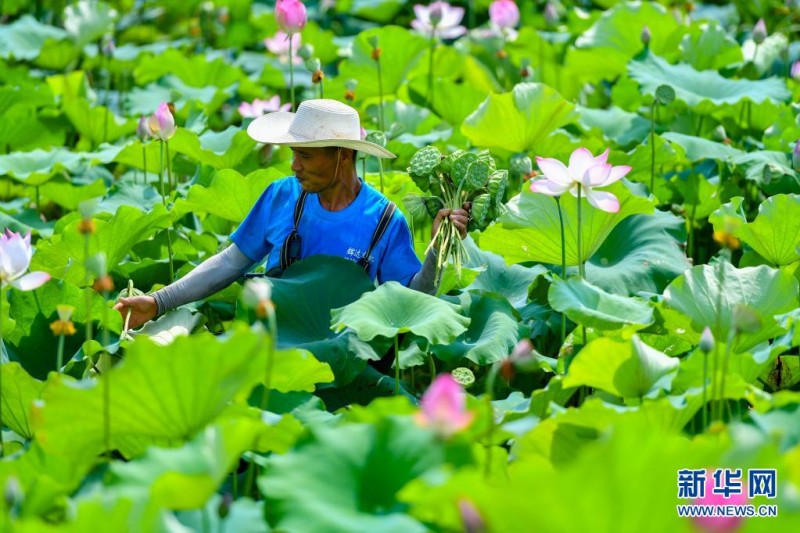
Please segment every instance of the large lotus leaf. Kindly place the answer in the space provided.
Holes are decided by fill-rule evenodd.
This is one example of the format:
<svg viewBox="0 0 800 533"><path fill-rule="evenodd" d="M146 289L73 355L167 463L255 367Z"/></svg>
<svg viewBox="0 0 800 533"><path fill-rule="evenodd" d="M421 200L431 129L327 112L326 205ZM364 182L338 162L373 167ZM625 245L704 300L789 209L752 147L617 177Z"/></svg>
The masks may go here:
<svg viewBox="0 0 800 533"><path fill-rule="evenodd" d="M284 530L415 532L427 530L422 524L404 513L405 506L396 501L396 493L408 482L442 463L443 453L433 434L418 427L407 418L386 418L375 424L351 424L331 429L321 428L292 452L271 457L264 475L259 478L258 484L266 499L267 518L273 527Z"/></svg>
<svg viewBox="0 0 800 533"><path fill-rule="evenodd" d="M179 128L169 143L170 152L184 154L200 163L209 165L217 169L230 168L235 166L239 163L252 151L256 144L244 131L237 127L232 126L222 132L207 131L200 136L183 128ZM141 157L141 147L137 154ZM137 157L135 151L132 156Z"/></svg>
<svg viewBox="0 0 800 533"><path fill-rule="evenodd" d="M21 455L17 455L12 459L4 459L0 464L0 484L7 486L9 478L15 477L24 495L20 508L21 514L27 516L43 516L50 512L63 512L63 499L75 492L94 465L95 457L90 453L78 448L69 450L66 455L48 453L33 441ZM39 528L31 531L43 531Z"/></svg>
<svg viewBox="0 0 800 533"><path fill-rule="evenodd" d="M673 132L665 132L660 136L665 140L678 145L683 149L686 156L690 161L700 161L704 159L714 159L722 161L730 161L743 154L743 152L728 145L699 137Z"/></svg>
<svg viewBox="0 0 800 533"><path fill-rule="evenodd" d="M785 152L766 151L756 151L740 154L733 159L733 164L744 169L746 178L759 184L762 189L768 194L775 194L779 192L800 192L800 181L796 172L794 172L790 154ZM783 184L785 175L790 190L780 190L787 186ZM779 189L773 191L773 187Z"/></svg>
<svg viewBox="0 0 800 533"><path fill-rule="evenodd" d="M85 185L78 184L60 177L55 177L40 187L40 193L43 198L49 199L67 209L72 210L76 210L80 203L93 198L97 198L105 195L107 191L104 181L99 179Z"/></svg>
<svg viewBox="0 0 800 533"><path fill-rule="evenodd" d="M672 379L674 378L680 363L677 358L670 357L644 343L635 334L631 340L622 342L609 338L600 338L596 339L583 348L573 360L563 382L565 387L587 386L597 388L623 398L642 398L662 391L669 391Z"/></svg>
<svg viewBox="0 0 800 533"><path fill-rule="evenodd" d="M92 107L86 100L78 99L63 102L63 109L65 114L81 136L88 139L95 145L105 142L111 142L135 132L137 124L135 120L117 116L111 109L101 106Z"/></svg>
<svg viewBox="0 0 800 533"><path fill-rule="evenodd" d="M212 86L194 87L186 84L174 75L166 75L157 83L152 83L143 87L133 89L128 96L129 106L127 110L130 115L151 114L162 101L172 101L178 109L183 109L187 104L198 103L203 104L203 112L208 115L213 114L227 100L233 96L235 85L223 88Z"/></svg>
<svg viewBox="0 0 800 533"><path fill-rule="evenodd" d="M106 34L113 33L115 20L118 13L110 6L104 2L96 0L80 0L70 4L64 11L64 28L81 46L88 43L98 40Z"/></svg>
<svg viewBox="0 0 800 533"><path fill-rule="evenodd" d="M671 65L661 58L651 53L642 59L631 62L628 66L629 75L638 81L646 93L654 94L658 86L666 84L672 86L676 93L676 97L687 103L689 107L703 113L709 113L715 106L732 105L746 99L759 104L764 101L783 102L792 97L783 79L769 78L761 80L733 79L724 78L714 70L698 71L686 64Z"/></svg>
<svg viewBox="0 0 800 533"><path fill-rule="evenodd" d="M548 271L541 265L536 265L532 267L526 267L519 265L507 265L502 257L491 252L482 250L469 236L464 241L469 257L464 266L477 269L484 268L466 290L479 290L500 295L507 299L511 305L517 308L526 305L528 296L528 288L535 278Z"/></svg>
<svg viewBox="0 0 800 533"><path fill-rule="evenodd" d="M694 267L671 283L664 293L665 300L671 307L680 311L691 319L692 328L699 332L708 326L715 332L719 321L719 330L714 334L726 340L733 325L733 310L738 305L745 305L758 314L763 327L755 333L741 333L732 346L733 352L743 352L783 332L773 317L798 308L798 282L793 276L765 266L737 269L725 261L713 265L702 265Z"/></svg>
<svg viewBox="0 0 800 533"><path fill-rule="evenodd" d="M0 125L0 146L6 146L10 152L25 152L44 146L59 146L65 143L67 125L61 120L40 116L36 109L22 105L0 114L2 118Z"/></svg>
<svg viewBox="0 0 800 533"><path fill-rule="evenodd" d="M2 375L2 412L3 416L2 423L19 435L27 439L33 439L33 433L30 418L32 402L40 398L45 383L30 376L18 363L12 362L0 365Z"/></svg>
<svg viewBox="0 0 800 533"><path fill-rule="evenodd" d="M486 148L495 148L516 152L526 152L534 150L539 142L557 129L571 122L574 117L574 105L564 99L553 89L546 85L537 83L520 83L510 93L490 94L475 112L465 119L460 131L475 145Z"/></svg>
<svg viewBox="0 0 800 533"><path fill-rule="evenodd" d="M675 55L678 44L684 31L672 15L663 6L653 3L621 2L603 13L591 28L578 37L575 43L579 53L588 48L591 53L589 57L602 58L602 61L595 61L594 66L600 79L613 79L624 72L627 62L644 49L640 37L644 25L650 29L651 37L650 47L655 53Z"/></svg>
<svg viewBox="0 0 800 533"><path fill-rule="evenodd" d="M240 497L230 504L227 516L221 518L218 511L223 504L223 496L215 494L206 502L205 507L191 511L184 511L176 513L177 520L191 531L202 531L204 527L219 533L268 533L269 528L264 519L264 513L263 502L257 502L247 497Z"/></svg>
<svg viewBox="0 0 800 533"><path fill-rule="evenodd" d="M623 295L633 295L643 291L651 293L660 294L669 283L691 266L680 244L685 241L685 227L684 220L668 212L657 211L652 215L634 215L625 219L615 227L597 251L586 264L586 278L592 283L608 292Z"/></svg>
<svg viewBox="0 0 800 533"><path fill-rule="evenodd" d="M434 82L433 102L431 104L433 111L451 125L457 126L463 123L466 118L476 110L486 97L486 91L480 89L469 83L460 83L448 78L437 78ZM427 77L417 77L412 84L415 89L422 94L427 90Z"/></svg>
<svg viewBox="0 0 800 533"><path fill-rule="evenodd" d="M272 279L272 297L276 310L279 347L298 347L309 351L319 360L329 364L336 378L336 386L348 384L365 368L367 359L378 359L382 353L378 354L371 346L361 341L351 331L336 335L331 329L331 310L354 302L365 292L373 289L374 285L361 268L351 261L329 256L313 256L292 265L281 278Z"/></svg>
<svg viewBox="0 0 800 533"><path fill-rule="evenodd" d="M759 205L758 214L752 222L747 222L742 204L744 198L736 197L709 216L709 222L713 224L715 231L728 231L733 228L732 233L773 265L778 266L788 265L800 260L800 195L790 195L780 194L768 198Z"/></svg>
<svg viewBox="0 0 800 533"><path fill-rule="evenodd" d="M113 214L123 206L135 207L139 209L143 212L151 211L156 205L163 203L163 200L155 186L139 183L143 180L140 172L136 178L136 182L117 182L109 194L104 198L94 204L94 210L92 214L106 213Z"/></svg>
<svg viewBox="0 0 800 533"><path fill-rule="evenodd" d="M4 341L8 343L13 350L12 359L16 360L36 379L45 379L48 372L56 368L58 338L54 336L48 325L58 319L57 306L68 303L76 308L71 317L78 333L65 338L65 361L79 349L84 340L83 333L88 314L86 309L87 291L91 297L91 318L97 333L97 322L102 322L104 309L107 310L108 330L118 335L121 330L122 322L119 314L107 308L102 296L90 288L81 289L62 281L51 280L32 292L11 291L9 299L11 315L17 323L14 329L4 335Z"/></svg>
<svg viewBox="0 0 800 533"><path fill-rule="evenodd" d="M395 17L402 8L404 4L402 0L347 0L337 3L335 8L338 13L348 14L383 24L387 24L393 21Z"/></svg>
<svg viewBox="0 0 800 533"><path fill-rule="evenodd" d="M548 300L552 308L561 313L566 314L574 323L601 330L618 329L629 326L641 329L653 323L654 319L652 306L645 301L637 298L621 296L608 293L584 280L574 277L567 280L554 279L548 291Z"/></svg>
<svg viewBox="0 0 800 533"><path fill-rule="evenodd" d="M62 29L40 23L33 16L25 15L11 24L4 24L0 29L0 57L6 59L13 58L19 60L33 60L38 56L47 39L60 40L67 38L67 33Z"/></svg>
<svg viewBox="0 0 800 533"><path fill-rule="evenodd" d="M169 214L162 205L158 205L150 213L144 214L136 208L124 206L112 217L108 220L95 219L96 233L90 237L89 252L90 257L101 251L105 254L108 269L113 272L128 254L134 245L150 237L159 230L169 226ZM31 270L43 270L70 283L80 286L85 284L86 271L83 259L85 255L85 237L76 229L80 221L75 221L66 225L59 234L54 235L50 241L44 241L39 243L31 263Z"/></svg>
<svg viewBox="0 0 800 533"><path fill-rule="evenodd" d="M712 20L691 28L689 33L684 35L681 45L681 59L698 71L707 70L716 70L743 62L743 56L741 47L725 30L718 21Z"/></svg>
<svg viewBox="0 0 800 533"><path fill-rule="evenodd" d="M628 112L618 107L613 106L608 109L593 109L588 107L578 106L579 117L579 124L590 134L595 127L604 138L614 142L621 147L625 147L635 144L641 144L648 137L650 130L650 122L635 113Z"/></svg>
<svg viewBox="0 0 800 533"><path fill-rule="evenodd" d="M205 212L237 223L244 219L247 214L269 184L277 179L283 177L283 173L273 168L256 171L244 176L232 169L225 169L217 172L207 188L199 184L192 186L189 190L186 200L181 199L177 201L173 210L179 214L188 212L199 213Z"/></svg>
<svg viewBox="0 0 800 533"><path fill-rule="evenodd" d="M193 312L186 308L179 308L167 312L163 315L155 319L148 322L137 331L128 333L133 337L140 335L148 337L151 341L160 346L164 346L171 343L180 336L186 336L196 329L201 322L202 315Z"/></svg>
<svg viewBox="0 0 800 533"><path fill-rule="evenodd" d="M518 329L519 323L515 311L503 296L489 294L467 293L461 296L461 304L470 320L469 328L460 336L451 343L431 346L431 351L439 358L445 361L452 362L465 358L479 365L487 365L508 357L519 339Z"/></svg>
<svg viewBox="0 0 800 533"><path fill-rule="evenodd" d="M116 462L110 468L111 474L105 490L112 494L116 493L123 494L138 491L146 493L151 504L163 508L177 510L185 510L199 508L216 492L243 452L255 448L257 441L271 430L294 433L293 440L300 429L300 423L290 415L276 418L271 425L258 419L241 417L223 420L206 428L181 448L168 449L152 447L141 457L128 463Z"/></svg>
<svg viewBox="0 0 800 533"><path fill-rule="evenodd" d="M428 46L428 40L401 27L389 25L360 32L353 42L352 56L339 64L339 80L357 79L359 82L356 93L357 98L365 99L379 96L379 88L376 63L371 57L372 47L369 43L370 38L377 37L383 53L381 63L383 95L394 95L407 80L408 74L422 53ZM336 90L335 82L329 90Z"/></svg>
<svg viewBox="0 0 800 533"><path fill-rule="evenodd" d="M79 154L61 148L50 151L39 149L28 152L22 152L0 155L0 175L9 175L32 186L40 185L50 179L53 173L64 171L71 173L75 172L80 166L82 159Z"/></svg>
<svg viewBox="0 0 800 533"><path fill-rule="evenodd" d="M482 248L502 255L508 263L532 261L561 265L561 233L557 203L552 197L524 191L506 203L507 210L499 219L499 224L492 225L481 235L480 242ZM603 190L616 194L620 204L619 213L608 213L594 208L582 198L582 258L587 259L596 252L617 224L629 215L653 213L656 200L652 197L648 199L634 194L620 181ZM567 265L577 265L577 200L569 194L560 198L565 230Z"/></svg>
<svg viewBox="0 0 800 533"><path fill-rule="evenodd" d="M443 344L450 343L467 330L470 319L459 314L457 306L434 297L408 288L396 282L386 282L374 291L365 294L358 300L347 306L332 310L331 326L336 332L351 327L361 340L368 341L380 337L392 339L401 333L410 332L425 339L431 344Z"/></svg>
<svg viewBox="0 0 800 533"><path fill-rule="evenodd" d="M225 88L244 78L244 73L236 67L232 66L223 57L218 57L212 60L203 55L192 55L187 57L184 53L177 49L169 49L162 53L142 58L138 63L134 72L137 84L142 85L155 81L167 74L175 75L189 86L202 88L210 85L221 88Z"/></svg>
<svg viewBox="0 0 800 533"><path fill-rule="evenodd" d="M144 338L139 338L127 348L124 364L112 370L108 377L110 425L110 445L128 457L141 455L149 444L174 444L185 442L220 414L228 403L235 398L246 396L255 384L264 378L266 352L262 345L263 337L242 328L223 343L210 335L182 336L168 346L159 346ZM37 441L50 452L74 447L87 448L99 453L104 450L104 405L102 380L71 381L65 378L57 378L43 392L44 406L35 413ZM81 417L74 417L75 412L84 413Z"/></svg>

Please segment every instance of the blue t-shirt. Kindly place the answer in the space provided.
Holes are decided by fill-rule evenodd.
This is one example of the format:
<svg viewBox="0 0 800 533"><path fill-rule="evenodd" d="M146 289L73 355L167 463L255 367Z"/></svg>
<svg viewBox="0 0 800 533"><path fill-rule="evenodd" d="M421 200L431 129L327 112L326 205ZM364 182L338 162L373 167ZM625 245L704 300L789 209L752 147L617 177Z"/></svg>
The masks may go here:
<svg viewBox="0 0 800 533"><path fill-rule="evenodd" d="M367 251L374 231L388 202L386 198L372 187L362 182L362 187L353 202L341 211L329 211L323 208L316 193L307 196L298 231L301 237L300 258L321 254L336 256L357 262ZM268 254L267 271L279 265L281 248L293 227L294 208L302 189L299 182L292 176L275 181L269 185L240 225L231 235L231 239L247 257L258 263ZM421 264L414 251L412 237L404 216L398 208L394 214L384 234L372 252L369 272L372 279L380 282L397 281L407 286L413 276L421 269Z"/></svg>

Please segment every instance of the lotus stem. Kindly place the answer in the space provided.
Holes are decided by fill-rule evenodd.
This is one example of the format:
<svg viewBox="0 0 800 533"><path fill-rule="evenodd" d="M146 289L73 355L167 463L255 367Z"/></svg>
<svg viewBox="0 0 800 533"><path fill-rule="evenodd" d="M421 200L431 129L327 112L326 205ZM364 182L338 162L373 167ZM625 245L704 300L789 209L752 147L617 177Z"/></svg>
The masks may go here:
<svg viewBox="0 0 800 533"><path fill-rule="evenodd" d="M565 235L565 230L562 209L560 203L560 197L556 196L554 198L556 202L559 216L561 243L561 275L565 280L567 276L566 271ZM566 315L561 312L561 345L563 346L566 336Z"/></svg>
<svg viewBox="0 0 800 533"><path fill-rule="evenodd" d="M90 288L90 272L88 267L90 248L90 233L84 233L84 257L85 279L86 303L86 312L87 314L85 328L85 339L87 342L92 340L92 321L91 316L92 292Z"/></svg>
<svg viewBox="0 0 800 533"><path fill-rule="evenodd" d="M400 359L398 341L398 337L396 334L394 338L395 370L395 396L399 396L400 392Z"/></svg>
<svg viewBox="0 0 800 533"><path fill-rule="evenodd" d="M484 395L487 410L488 420L488 428L486 434L486 454L484 468L484 477L487 481L491 474L492 452L493 451L492 440L495 427L494 414L492 403L494 389L496 380L499 370L499 362L495 362L491 367L487 375Z"/></svg>
<svg viewBox="0 0 800 533"><path fill-rule="evenodd" d="M650 192L654 194L655 176L655 110L657 106L657 102L655 99L652 105L651 103L651 129L650 133L651 155L651 169ZM580 190L580 184L579 187Z"/></svg>
<svg viewBox="0 0 800 533"><path fill-rule="evenodd" d="M63 359L65 344L65 336L63 333L59 335L59 337L57 352L57 373L61 373L63 366Z"/></svg>
<svg viewBox="0 0 800 533"><path fill-rule="evenodd" d="M261 400L261 411L267 411L269 404L270 390L277 344L277 328L274 308L270 302L267 311L267 324L269 329L270 339L267 345L267 361L265 373L264 390Z"/></svg>
<svg viewBox="0 0 800 533"><path fill-rule="evenodd" d="M694 222L696 216L697 204L694 204L691 211L690 218L688 221L688 248L689 256L692 260L694 265L695 247Z"/></svg>
<svg viewBox="0 0 800 533"><path fill-rule="evenodd" d="M429 369L431 377L431 384L435 378L437 374L435 373L437 372L435 362L433 356L433 355L429 350L427 354L428 355L428 359Z"/></svg>
<svg viewBox="0 0 800 533"><path fill-rule="evenodd" d="M111 462L111 428L110 405L110 386L111 360L108 350L109 341L108 320L108 306L107 304L109 292L104 290L103 293L103 331L102 335L103 343L103 350L101 353L103 372L100 378L102 383L103 391L103 396L104 442L106 459Z"/></svg>
<svg viewBox="0 0 800 533"><path fill-rule="evenodd" d="M380 57L379 56L376 60L378 82L379 94L379 125L381 132L385 133L384 103L384 99L382 79L382 73Z"/></svg>
<svg viewBox="0 0 800 533"><path fill-rule="evenodd" d="M708 425L707 393L708 360L708 353L704 351L703 354L703 377L702 400L702 428L704 432L707 429Z"/></svg>
<svg viewBox="0 0 800 533"><path fill-rule="evenodd" d="M173 176L171 170L171 160L169 148L169 142L167 139L164 143L166 154L166 167L168 179L169 189L169 193L171 196L172 191L176 190L176 184L173 179Z"/></svg>
<svg viewBox="0 0 800 533"><path fill-rule="evenodd" d="M582 210L581 206L582 194L582 185L578 183L577 188L577 255L580 277L585 279L585 270L583 261L582 246Z"/></svg>
<svg viewBox="0 0 800 533"><path fill-rule="evenodd" d="M166 142L162 140L162 145L160 145L160 166L159 179L163 204L166 209L167 207L167 198L164 189L164 169L165 167L164 154ZM170 225L166 230L168 254L169 274L169 284L174 280L174 274L173 251L172 249L170 232L171 226L171 222Z"/></svg>
<svg viewBox="0 0 800 533"><path fill-rule="evenodd" d="M2 399L2 366L3 362L0 357L0 458L4 457L4 443L2 433L3 422L2 409L3 402ZM2 329L3 323L2 312L4 295L1 287L0 289L0 350L3 350L4 346L3 333Z"/></svg>
<svg viewBox="0 0 800 533"><path fill-rule="evenodd" d="M295 98L294 75L293 48L292 37L293 39L293 33L289 33L288 38L289 44L288 48L289 56L290 84L290 89L291 111L295 111Z"/></svg>
<svg viewBox="0 0 800 533"><path fill-rule="evenodd" d="M380 190L381 194L384 194L384 173L382 159L378 157L378 164L380 180Z"/></svg>
<svg viewBox="0 0 800 533"><path fill-rule="evenodd" d="M722 411L723 405L727 404L725 397L725 388L726 374L728 366L728 361L730 357L731 345L736 339L739 333L735 333L733 328L728 337L722 363L722 373L720 379L720 389L719 393L720 395L718 407L718 415L721 419L723 415Z"/></svg>
<svg viewBox="0 0 800 533"><path fill-rule="evenodd" d="M426 98L429 107L433 108L433 86L434 64L434 55L436 42L435 39L435 26L431 29L430 42L430 47L429 68L428 79L427 94Z"/></svg>
<svg viewBox="0 0 800 533"><path fill-rule="evenodd" d="M35 187L35 200L37 208L37 210L41 215L41 209L40 190L40 186L38 185L36 186Z"/></svg>
<svg viewBox="0 0 800 533"><path fill-rule="evenodd" d="M132 308L128 307L127 313L125 318L123 330L120 341L121 340L126 337L129 327L130 320L131 314L131 309ZM133 280L129 279L128 281L127 294L128 299L132 296L133 292L134 285Z"/></svg>
<svg viewBox="0 0 800 533"><path fill-rule="evenodd" d="M147 186L147 168L146 147L143 141L142 145L143 161L143 184Z"/></svg>

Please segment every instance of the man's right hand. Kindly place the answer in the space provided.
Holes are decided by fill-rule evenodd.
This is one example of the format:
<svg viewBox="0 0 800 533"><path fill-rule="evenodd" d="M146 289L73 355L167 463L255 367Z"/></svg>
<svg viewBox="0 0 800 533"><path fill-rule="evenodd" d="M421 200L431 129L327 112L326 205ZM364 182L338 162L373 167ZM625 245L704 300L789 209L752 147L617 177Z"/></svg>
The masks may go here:
<svg viewBox="0 0 800 533"><path fill-rule="evenodd" d="M122 316L124 322L130 309L130 315L129 328L133 329L138 327L152 319L157 315L157 305L155 299L151 296L135 296L120 298L118 303L114 307Z"/></svg>

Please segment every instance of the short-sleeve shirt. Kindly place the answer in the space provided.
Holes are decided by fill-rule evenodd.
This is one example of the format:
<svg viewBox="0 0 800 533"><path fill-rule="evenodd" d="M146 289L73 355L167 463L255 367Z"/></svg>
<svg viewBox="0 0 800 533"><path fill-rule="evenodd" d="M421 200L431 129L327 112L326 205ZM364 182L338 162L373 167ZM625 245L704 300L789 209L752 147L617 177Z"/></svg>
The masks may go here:
<svg viewBox="0 0 800 533"><path fill-rule="evenodd" d="M328 211L321 205L318 194L310 193L307 197L298 229L301 239L300 258L321 254L336 256L356 262L366 254L373 234L388 202L387 198L372 187L362 182L358 195L346 208L338 211ZM247 257L256 262L260 262L267 256L266 271L280 265L280 251L285 240L293 228L294 208L302 190L299 182L292 176L275 181L269 185L240 225L231 235L231 239ZM414 251L412 236L404 216L398 208L394 214L384 234L371 253L369 273L372 279L382 283L389 281L397 281L407 286L422 266Z"/></svg>

